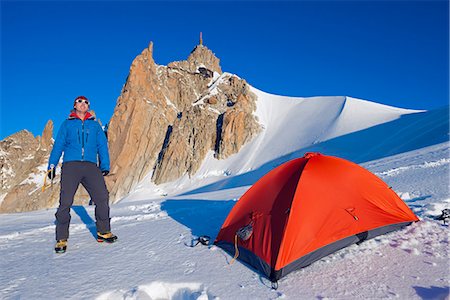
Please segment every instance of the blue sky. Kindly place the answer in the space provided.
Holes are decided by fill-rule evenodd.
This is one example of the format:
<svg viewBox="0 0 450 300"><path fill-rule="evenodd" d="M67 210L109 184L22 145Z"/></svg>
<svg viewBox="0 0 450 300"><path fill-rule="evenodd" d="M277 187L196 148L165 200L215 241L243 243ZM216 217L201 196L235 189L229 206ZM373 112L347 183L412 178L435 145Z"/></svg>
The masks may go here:
<svg viewBox="0 0 450 300"><path fill-rule="evenodd" d="M184 60L198 42L199 32L203 32L204 43L221 59L222 70L239 75L257 88L270 93L291 96L307 96L346 95L404 108L431 109L449 104L449 58L448 1L289 1L285 2L257 1L180 1L159 2L149 1L126 2L112 1L59 1L5 1L1 0L1 139L22 129L27 129L36 135L41 134L47 120L52 119L57 130L71 108L76 95L86 95L91 101L91 106L103 123L109 121L133 60L150 42L154 41L154 58L157 63L165 65L171 61Z"/></svg>

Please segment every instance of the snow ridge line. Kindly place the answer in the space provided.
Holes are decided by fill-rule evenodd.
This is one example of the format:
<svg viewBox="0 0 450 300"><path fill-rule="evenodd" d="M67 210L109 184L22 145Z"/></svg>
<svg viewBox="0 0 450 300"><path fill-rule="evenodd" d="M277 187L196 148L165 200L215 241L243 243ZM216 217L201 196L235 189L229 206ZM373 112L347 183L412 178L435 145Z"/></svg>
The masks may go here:
<svg viewBox="0 0 450 300"><path fill-rule="evenodd" d="M394 168L383 172L376 172L375 175L383 177L383 176L392 177L390 176L395 176L403 172L410 170L428 168L432 168L439 167L445 165L450 164L450 158L444 158L437 161L426 162L421 164L419 164L403 167Z"/></svg>
<svg viewBox="0 0 450 300"><path fill-rule="evenodd" d="M324 137L329 133L334 131L332 130L336 127L339 120L346 106L348 101L348 97L346 96L342 96L343 99L339 109L336 113L336 114L332 119L328 126L324 126L323 130L322 131L314 142L313 144L316 144L324 141L328 139Z"/></svg>

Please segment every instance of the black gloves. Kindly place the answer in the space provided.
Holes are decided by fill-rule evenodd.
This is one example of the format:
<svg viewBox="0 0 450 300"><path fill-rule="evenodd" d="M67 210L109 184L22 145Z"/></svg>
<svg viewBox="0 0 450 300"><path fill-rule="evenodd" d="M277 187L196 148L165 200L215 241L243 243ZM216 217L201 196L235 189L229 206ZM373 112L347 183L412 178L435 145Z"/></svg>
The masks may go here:
<svg viewBox="0 0 450 300"><path fill-rule="evenodd" d="M54 177L55 179L56 173L56 169L54 168L50 168L52 169L49 169L47 174L48 178L52 180Z"/></svg>
<svg viewBox="0 0 450 300"><path fill-rule="evenodd" d="M56 168L51 168L50 170L49 168L47 175L49 179L54 179L56 175ZM110 173L109 172L108 170L104 170L103 172L102 170L102 175L105 176L106 176Z"/></svg>

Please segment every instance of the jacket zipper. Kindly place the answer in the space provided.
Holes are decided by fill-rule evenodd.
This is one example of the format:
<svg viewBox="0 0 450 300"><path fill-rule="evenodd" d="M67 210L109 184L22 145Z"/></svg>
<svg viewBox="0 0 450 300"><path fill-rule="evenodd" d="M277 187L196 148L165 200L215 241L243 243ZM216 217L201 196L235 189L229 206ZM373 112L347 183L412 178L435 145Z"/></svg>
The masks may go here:
<svg viewBox="0 0 450 300"><path fill-rule="evenodd" d="M84 121L82 121L82 161L84 161Z"/></svg>

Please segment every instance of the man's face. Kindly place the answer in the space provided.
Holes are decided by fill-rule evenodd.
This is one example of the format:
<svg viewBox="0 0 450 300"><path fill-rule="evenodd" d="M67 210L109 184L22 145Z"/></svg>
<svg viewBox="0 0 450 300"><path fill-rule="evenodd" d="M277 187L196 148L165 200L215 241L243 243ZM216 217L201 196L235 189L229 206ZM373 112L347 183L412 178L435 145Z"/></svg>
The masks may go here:
<svg viewBox="0 0 450 300"><path fill-rule="evenodd" d="M89 102L87 100L81 99L79 99L75 101L75 103L74 107L78 112L85 113L88 111L89 107Z"/></svg>

